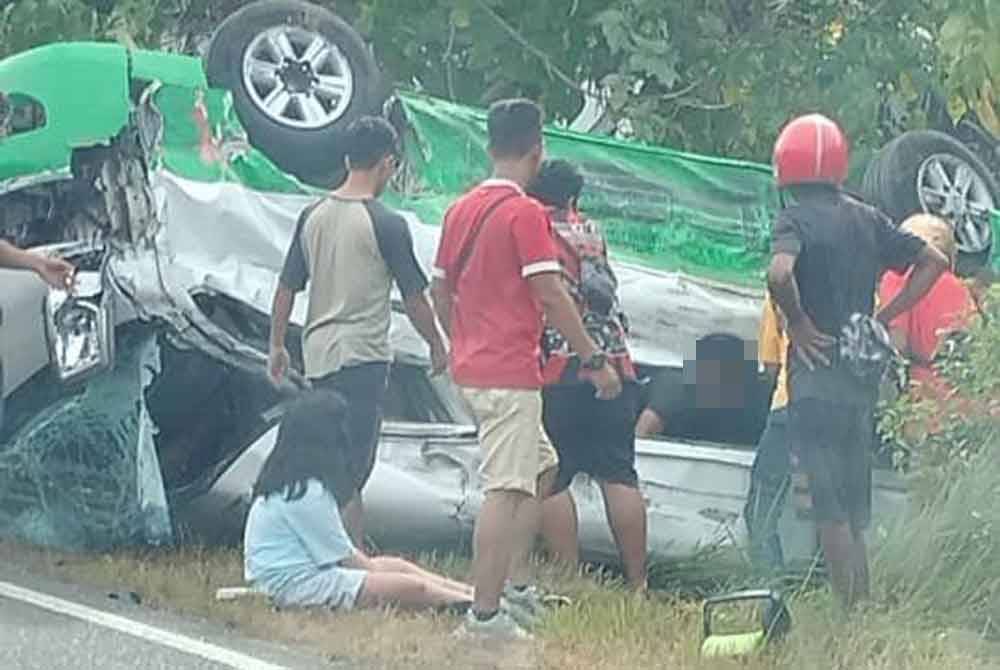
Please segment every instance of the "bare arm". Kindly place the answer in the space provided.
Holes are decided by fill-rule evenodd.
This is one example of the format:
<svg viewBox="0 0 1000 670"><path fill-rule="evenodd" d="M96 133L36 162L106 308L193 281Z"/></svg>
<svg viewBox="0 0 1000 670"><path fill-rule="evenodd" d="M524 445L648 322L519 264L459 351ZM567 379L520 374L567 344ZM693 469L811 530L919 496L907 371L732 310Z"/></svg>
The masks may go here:
<svg viewBox="0 0 1000 670"><path fill-rule="evenodd" d="M268 375L275 384L280 384L287 372L291 362L285 345L288 327L295 300L295 292L280 282L272 302L268 368Z"/></svg>
<svg viewBox="0 0 1000 670"><path fill-rule="evenodd" d="M552 272L546 272L529 277L529 281L536 295L542 304L547 322L565 337L571 348L583 359L588 359L600 350L586 332L576 306L564 287L559 274Z"/></svg>
<svg viewBox="0 0 1000 670"><path fill-rule="evenodd" d="M437 326L434 312L425 291L419 291L404 298L404 307L410 321L421 336L429 345L431 354L432 372L436 374L444 370L447 364L447 356L444 344Z"/></svg>
<svg viewBox="0 0 1000 670"><path fill-rule="evenodd" d="M778 253L773 256L767 276L768 289L775 302L789 323L799 322L805 315L801 305L797 283L794 274L794 269L797 257L786 253Z"/></svg>
<svg viewBox="0 0 1000 670"><path fill-rule="evenodd" d="M435 318L434 312L425 292L419 292L405 298L403 302L404 308L410 321L427 344L432 347L441 346L442 342Z"/></svg>
<svg viewBox="0 0 1000 670"><path fill-rule="evenodd" d="M270 344L271 348L284 348L286 340L288 327L295 302L295 293L287 287L279 283L272 302L271 319Z"/></svg>
<svg viewBox="0 0 1000 670"><path fill-rule="evenodd" d="M929 245L925 245L915 264L914 268L902 290L886 305L878 312L877 317L883 324L889 324L897 317L911 309L929 291L940 276L948 267L949 263L946 256Z"/></svg>
<svg viewBox="0 0 1000 670"><path fill-rule="evenodd" d="M23 269L37 271L41 257L37 255L21 249L6 241L0 240L0 267L15 269Z"/></svg>
<svg viewBox="0 0 1000 670"><path fill-rule="evenodd" d="M547 323L555 328L565 337L571 348L585 361L601 351L587 333L576 307L566 290L558 273L552 272L545 272L529 276L528 280L534 292L542 304ZM603 399L613 399L621 393L622 386L620 378L614 368L606 362L601 370L587 371L587 376L597 389L597 397Z"/></svg>
<svg viewBox="0 0 1000 670"><path fill-rule="evenodd" d="M445 334L450 337L451 333L451 317L452 303L453 299L449 288L445 280L438 278L433 278L431 286L431 295L433 303L433 307L439 322Z"/></svg>
<svg viewBox="0 0 1000 670"><path fill-rule="evenodd" d="M774 301L785 317L788 336L799 359L810 369L814 369L817 362L827 366L831 363L829 357L825 352L835 342L835 338L818 330L802 307L798 288L794 273L797 256L786 252L779 252L774 254L768 273L768 288Z"/></svg>
<svg viewBox="0 0 1000 670"><path fill-rule="evenodd" d="M73 290L75 271L74 266L67 261L61 258L32 253L21 249L6 241L0 240L0 267L29 270L35 273L44 281L52 287L64 290Z"/></svg>

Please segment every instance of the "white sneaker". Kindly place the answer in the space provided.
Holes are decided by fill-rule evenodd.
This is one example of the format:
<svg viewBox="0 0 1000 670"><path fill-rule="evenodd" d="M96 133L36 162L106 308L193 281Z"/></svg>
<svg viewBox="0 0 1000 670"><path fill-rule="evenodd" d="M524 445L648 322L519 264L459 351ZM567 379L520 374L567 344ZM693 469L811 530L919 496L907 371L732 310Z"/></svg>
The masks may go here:
<svg viewBox="0 0 1000 670"><path fill-rule="evenodd" d="M471 608L467 614L463 623L454 633L455 637L466 638L488 638L508 640L530 640L534 637L525 630L506 612L501 610L488 620L480 620Z"/></svg>
<svg viewBox="0 0 1000 670"><path fill-rule="evenodd" d="M515 622L526 628L534 628L545 612L537 587L530 586L522 590L518 590L507 584L504 589L501 599L501 609L507 612Z"/></svg>
<svg viewBox="0 0 1000 670"><path fill-rule="evenodd" d="M514 619L523 626L530 628L535 626L548 610L572 604L571 600L564 596L546 593L534 585L521 590L516 589L508 583L504 589L501 602Z"/></svg>

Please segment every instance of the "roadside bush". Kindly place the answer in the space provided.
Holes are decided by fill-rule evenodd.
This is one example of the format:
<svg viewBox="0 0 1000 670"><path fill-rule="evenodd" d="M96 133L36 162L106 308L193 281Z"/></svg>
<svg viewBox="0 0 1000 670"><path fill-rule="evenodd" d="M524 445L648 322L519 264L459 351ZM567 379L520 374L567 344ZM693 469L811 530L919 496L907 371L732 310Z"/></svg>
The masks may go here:
<svg viewBox="0 0 1000 670"><path fill-rule="evenodd" d="M880 428L898 455L903 455L912 492L911 506L898 522L886 530L874 561L877 587L883 592L882 598L910 617L940 625L974 627L985 635L1000 635L1000 496L1000 302L1000 290L993 289L984 304L983 317L964 337L952 342L938 364L939 371L956 389L948 398L928 400L899 399L884 412Z"/></svg>

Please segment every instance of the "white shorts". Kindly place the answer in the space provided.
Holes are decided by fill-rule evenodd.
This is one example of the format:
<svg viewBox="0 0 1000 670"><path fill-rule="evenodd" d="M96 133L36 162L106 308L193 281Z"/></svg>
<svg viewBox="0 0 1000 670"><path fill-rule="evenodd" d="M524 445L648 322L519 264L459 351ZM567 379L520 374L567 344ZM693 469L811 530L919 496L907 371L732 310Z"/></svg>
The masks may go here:
<svg viewBox="0 0 1000 670"><path fill-rule="evenodd" d="M354 608L368 571L339 567L334 566L317 572L309 576L297 579L283 588L272 596L274 603L281 607L323 607L336 610L349 610Z"/></svg>

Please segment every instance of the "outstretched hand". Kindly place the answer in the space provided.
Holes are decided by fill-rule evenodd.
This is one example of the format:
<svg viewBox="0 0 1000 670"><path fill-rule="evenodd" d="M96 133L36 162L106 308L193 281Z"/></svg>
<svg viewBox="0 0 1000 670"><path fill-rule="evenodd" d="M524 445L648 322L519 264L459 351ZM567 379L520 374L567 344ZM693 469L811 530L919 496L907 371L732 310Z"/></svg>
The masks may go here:
<svg viewBox="0 0 1000 670"><path fill-rule="evenodd" d="M65 260L60 258L44 256L39 258L36 264L35 269L36 273L51 287L67 291L72 291L74 287L76 269L72 264Z"/></svg>

